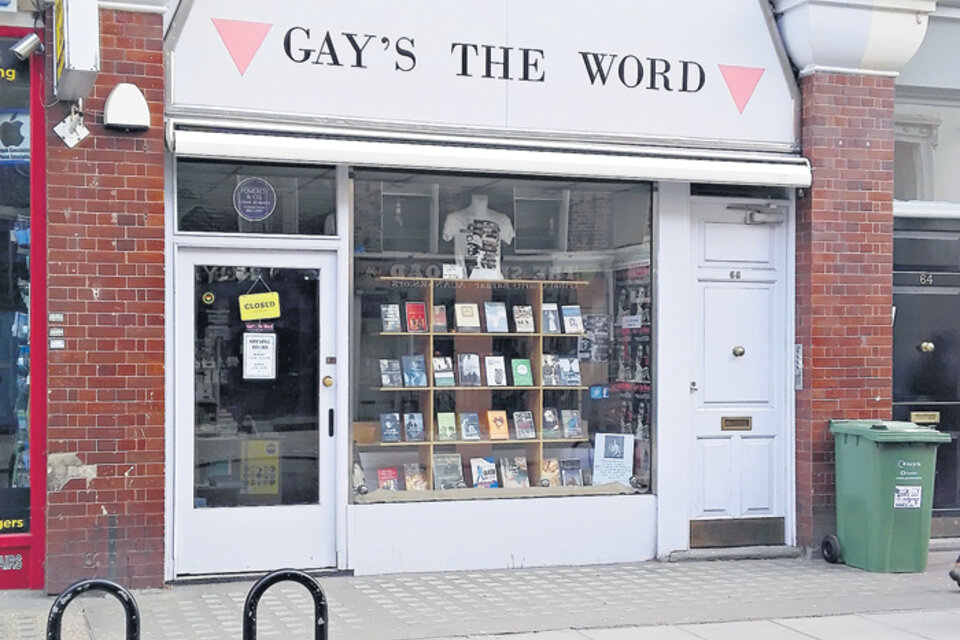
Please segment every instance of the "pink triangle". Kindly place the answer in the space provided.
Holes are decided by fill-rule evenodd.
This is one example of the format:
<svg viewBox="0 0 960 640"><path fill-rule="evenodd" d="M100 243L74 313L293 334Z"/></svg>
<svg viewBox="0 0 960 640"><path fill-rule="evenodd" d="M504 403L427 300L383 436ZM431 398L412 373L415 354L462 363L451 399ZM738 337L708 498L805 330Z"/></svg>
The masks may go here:
<svg viewBox="0 0 960 640"><path fill-rule="evenodd" d="M220 19L211 19L242 77L263 42L268 32L272 28L273 24Z"/></svg>
<svg viewBox="0 0 960 640"><path fill-rule="evenodd" d="M739 111L742 114L754 91L765 69L758 68L724 65L720 64L718 66Z"/></svg>

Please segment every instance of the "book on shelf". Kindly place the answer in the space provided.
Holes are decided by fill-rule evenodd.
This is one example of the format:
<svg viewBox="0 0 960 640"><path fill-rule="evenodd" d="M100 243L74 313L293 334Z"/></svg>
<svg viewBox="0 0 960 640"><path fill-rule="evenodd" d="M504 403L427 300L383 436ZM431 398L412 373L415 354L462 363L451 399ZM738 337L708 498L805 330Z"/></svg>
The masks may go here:
<svg viewBox="0 0 960 640"><path fill-rule="evenodd" d="M513 412L514 426L517 439L536 439L536 430L532 411L523 410Z"/></svg>
<svg viewBox="0 0 960 640"><path fill-rule="evenodd" d="M457 330L461 332L480 332L481 325L478 307L477 303L455 303L454 307L456 326Z"/></svg>
<svg viewBox="0 0 960 640"><path fill-rule="evenodd" d="M486 413L488 427L489 439L494 440L505 440L509 439L509 428L506 411L498 410L491 410Z"/></svg>
<svg viewBox="0 0 960 640"><path fill-rule="evenodd" d="M542 354L542 364L541 369L543 386L560 386L560 367L558 355L553 354Z"/></svg>
<svg viewBox="0 0 960 640"><path fill-rule="evenodd" d="M506 368L505 361L503 356L485 356L484 360L486 373L487 386L507 386Z"/></svg>
<svg viewBox="0 0 960 640"><path fill-rule="evenodd" d="M542 306L542 314L541 325L543 334L557 334L561 332L560 317L557 303L544 303Z"/></svg>
<svg viewBox="0 0 960 640"><path fill-rule="evenodd" d="M535 325L533 313L533 307L529 305L515 305L513 309L515 328L516 333L531 333L535 331Z"/></svg>
<svg viewBox="0 0 960 640"><path fill-rule="evenodd" d="M442 305L433 305L431 318L432 330L435 333L445 333L448 331L446 306L441 304Z"/></svg>
<svg viewBox="0 0 960 640"><path fill-rule="evenodd" d="M426 311L426 304L422 301L409 301L405 303L406 328L408 332L427 332L428 330Z"/></svg>
<svg viewBox="0 0 960 640"><path fill-rule="evenodd" d="M418 412L404 414L404 430L405 440L410 442L419 441L424 441L425 437L424 429L423 414Z"/></svg>
<svg viewBox="0 0 960 640"><path fill-rule="evenodd" d="M533 379L530 359L515 358L511 360L511 365L513 377L513 386L533 386Z"/></svg>
<svg viewBox="0 0 960 640"><path fill-rule="evenodd" d="M561 481L563 486L583 486L583 478L581 466L581 462L579 458L571 459L560 459L560 469Z"/></svg>
<svg viewBox="0 0 960 640"><path fill-rule="evenodd" d="M455 412L439 412L437 415L437 428L438 430L437 439L441 441L457 440L457 420Z"/></svg>
<svg viewBox="0 0 960 640"><path fill-rule="evenodd" d="M434 454L433 459L434 464L433 469L434 489L446 490L465 487L462 465L461 454Z"/></svg>
<svg viewBox="0 0 960 640"><path fill-rule="evenodd" d="M527 460L525 456L518 456L514 457L504 457L499 459L502 482L503 488L517 488L530 486L527 466Z"/></svg>
<svg viewBox="0 0 960 640"><path fill-rule="evenodd" d="M381 386L385 388L394 388L403 386L403 382L400 359L379 359L381 382Z"/></svg>
<svg viewBox="0 0 960 640"><path fill-rule="evenodd" d="M461 431L461 440L481 440L479 417L478 412L461 412L459 416Z"/></svg>
<svg viewBox="0 0 960 640"><path fill-rule="evenodd" d="M418 463L406 463L403 465L405 480L405 486L406 490L428 490L426 467Z"/></svg>
<svg viewBox="0 0 960 640"><path fill-rule="evenodd" d="M381 442L400 442L400 413L380 413Z"/></svg>
<svg viewBox="0 0 960 640"><path fill-rule="evenodd" d="M484 312L486 324L486 331L492 333L504 333L509 332L509 327L505 302L493 301L484 301Z"/></svg>
<svg viewBox="0 0 960 640"><path fill-rule="evenodd" d="M580 411L576 409L561 409L561 416L562 432L564 438L579 438L583 436L583 432Z"/></svg>
<svg viewBox="0 0 960 640"><path fill-rule="evenodd" d="M584 326L580 306L578 305L561 305L561 313L563 321L563 325L564 333L573 334L580 334L584 333Z"/></svg>
<svg viewBox="0 0 960 640"><path fill-rule="evenodd" d="M426 372L425 360L423 355L418 354L402 356L402 362L404 386L409 387L424 387L428 386L428 382Z"/></svg>
<svg viewBox="0 0 960 640"><path fill-rule="evenodd" d="M494 458L490 457L481 457L479 458L471 458L470 462L474 487L496 488L499 486L496 466Z"/></svg>
<svg viewBox="0 0 960 640"><path fill-rule="evenodd" d="M402 327L400 309L400 304L381 304L381 322L382 332L402 332Z"/></svg>
<svg viewBox="0 0 960 640"><path fill-rule="evenodd" d="M439 356L433 358L434 378L434 386L438 387L449 386L455 386L455 380L452 359L448 356Z"/></svg>
<svg viewBox="0 0 960 640"><path fill-rule="evenodd" d="M555 439L561 437L561 429L558 411L556 408L548 407L544 407L541 430L543 439Z"/></svg>
<svg viewBox="0 0 960 640"><path fill-rule="evenodd" d="M576 356L561 356L557 358L559 370L559 384L562 386L581 386L581 379L580 362Z"/></svg>
<svg viewBox="0 0 960 640"><path fill-rule="evenodd" d="M540 475L541 483L546 479L546 486L561 486L560 471L558 458L544 458L541 463L541 471Z"/></svg>
<svg viewBox="0 0 960 640"><path fill-rule="evenodd" d="M395 491L400 489L399 477L397 468L381 468L377 470L378 485L380 489Z"/></svg>
<svg viewBox="0 0 960 640"><path fill-rule="evenodd" d="M478 354L470 353L457 354L458 360L459 386L481 386L482 382L480 367L480 359Z"/></svg>

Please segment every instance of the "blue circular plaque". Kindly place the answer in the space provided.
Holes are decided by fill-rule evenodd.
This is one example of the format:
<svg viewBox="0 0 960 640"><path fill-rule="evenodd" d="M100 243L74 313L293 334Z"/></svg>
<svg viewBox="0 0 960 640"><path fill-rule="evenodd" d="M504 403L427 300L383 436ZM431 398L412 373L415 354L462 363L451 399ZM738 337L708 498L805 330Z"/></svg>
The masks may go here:
<svg viewBox="0 0 960 640"><path fill-rule="evenodd" d="M266 180L256 177L250 177L239 182L234 190L233 199L234 208L241 217L252 222L260 222L268 218L274 211L277 199L275 190Z"/></svg>

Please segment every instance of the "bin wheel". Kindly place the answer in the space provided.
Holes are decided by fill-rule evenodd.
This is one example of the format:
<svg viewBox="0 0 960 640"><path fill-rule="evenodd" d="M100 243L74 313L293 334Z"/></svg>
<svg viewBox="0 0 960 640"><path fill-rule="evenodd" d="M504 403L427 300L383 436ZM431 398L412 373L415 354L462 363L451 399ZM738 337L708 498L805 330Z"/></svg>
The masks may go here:
<svg viewBox="0 0 960 640"><path fill-rule="evenodd" d="M835 564L839 562L841 558L841 545L839 540L836 535L829 534L823 537L821 544L821 553L825 561L832 564Z"/></svg>

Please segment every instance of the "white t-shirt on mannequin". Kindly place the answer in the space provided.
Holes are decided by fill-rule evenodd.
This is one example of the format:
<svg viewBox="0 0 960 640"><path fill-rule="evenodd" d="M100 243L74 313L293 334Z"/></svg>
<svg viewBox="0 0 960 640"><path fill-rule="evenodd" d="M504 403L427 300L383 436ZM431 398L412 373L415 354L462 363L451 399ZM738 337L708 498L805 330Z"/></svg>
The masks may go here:
<svg viewBox="0 0 960 640"><path fill-rule="evenodd" d="M488 197L484 195L473 195L469 207L447 214L441 235L445 241L454 241L455 262L473 279L502 279L500 242L512 243L515 235L511 220L507 215L488 209Z"/></svg>

